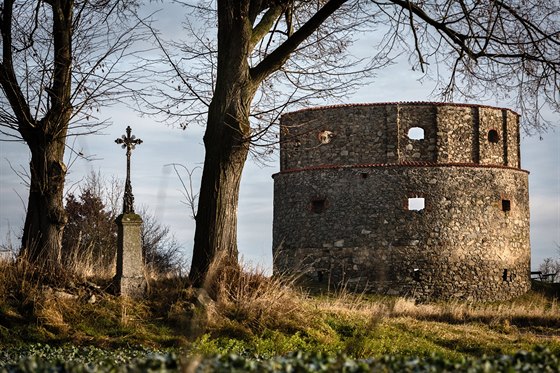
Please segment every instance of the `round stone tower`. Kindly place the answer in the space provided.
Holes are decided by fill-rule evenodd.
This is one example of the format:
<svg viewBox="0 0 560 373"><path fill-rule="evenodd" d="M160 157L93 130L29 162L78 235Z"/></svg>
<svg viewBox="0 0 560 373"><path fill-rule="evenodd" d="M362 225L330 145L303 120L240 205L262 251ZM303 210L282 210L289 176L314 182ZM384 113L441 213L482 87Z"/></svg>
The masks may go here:
<svg viewBox="0 0 560 373"><path fill-rule="evenodd" d="M387 103L322 107L284 114L281 121L280 172L274 175L274 216L273 241L274 273L300 274L306 283L324 286L344 286L352 290L411 296L423 299L451 298L485 300L507 299L525 293L530 287L530 265L528 172L520 168L519 115L511 110L477 105L438 103Z"/></svg>

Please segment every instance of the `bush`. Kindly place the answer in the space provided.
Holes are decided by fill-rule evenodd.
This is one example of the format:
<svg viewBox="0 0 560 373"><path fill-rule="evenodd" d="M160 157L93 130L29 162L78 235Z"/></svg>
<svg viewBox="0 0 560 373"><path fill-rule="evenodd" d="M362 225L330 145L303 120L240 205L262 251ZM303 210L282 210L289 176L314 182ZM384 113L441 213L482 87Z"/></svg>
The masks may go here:
<svg viewBox="0 0 560 373"><path fill-rule="evenodd" d="M122 187L114 180L108 183L103 180L100 175L93 173L87 177L78 194L71 193L67 195L65 207L68 218L63 237L64 266L74 273L85 276L113 277L116 266L117 230L115 220L121 211L120 199ZM154 216L148 213L147 209L143 208L138 212L143 220L141 236L143 255L147 272L159 275L182 270L183 263L181 249L174 237L170 233L169 228L160 224Z"/></svg>

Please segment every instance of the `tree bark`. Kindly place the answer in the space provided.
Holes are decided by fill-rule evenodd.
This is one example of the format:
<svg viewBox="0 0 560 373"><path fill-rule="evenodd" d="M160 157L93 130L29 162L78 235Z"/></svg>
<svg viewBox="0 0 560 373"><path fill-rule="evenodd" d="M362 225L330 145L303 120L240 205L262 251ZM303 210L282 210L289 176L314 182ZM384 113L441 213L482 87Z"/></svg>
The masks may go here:
<svg viewBox="0 0 560 373"><path fill-rule="evenodd" d="M196 222L193 256L189 277L195 287L202 287L209 278L209 270L218 272L226 266L237 265L237 207L242 170L249 151L249 138L250 133L249 118L250 105L255 93L255 89L251 81L247 59L250 53L251 27L248 17L250 1L230 0L218 1L218 66L215 91L209 110L206 130L204 135L205 157Z"/></svg>
<svg viewBox="0 0 560 373"><path fill-rule="evenodd" d="M63 206L63 193L66 171L66 167L63 162L66 138L71 115L73 110L70 102L72 83L71 77L72 61L73 12L74 0L54 0L44 1L50 6L52 13L52 37L53 59L48 65L52 70L52 74L45 72L45 80L51 84L42 88L48 95L48 109L41 120L32 117L27 97L23 94L15 73L13 61L12 24L14 1L5 0L0 25L2 36L2 59L0 65L0 82L17 120L17 128L22 138L27 144L31 152L30 173L30 190L20 255L33 263L50 270L60 268L62 236L66 218Z"/></svg>
<svg viewBox="0 0 560 373"><path fill-rule="evenodd" d="M67 218L63 206L63 192L67 167L63 163L66 137L72 111L70 102L71 88L73 1L52 0L48 2L51 6L53 19L52 34L54 51L52 85L48 88L50 107L44 118L32 126L28 123L21 123L20 131L31 152L30 173L30 192L22 242L22 253L32 262L50 269L55 269L60 266L61 260L62 235Z"/></svg>
<svg viewBox="0 0 560 373"><path fill-rule="evenodd" d="M234 137L222 133L236 131L226 125L224 119L208 119L208 127L205 137L205 146L206 150L196 222L196 226L192 265L189 276L195 287L205 287L211 278L226 267L237 266L237 211L239 191L242 172L248 152L248 143L241 138L237 132ZM219 113L215 116L224 118L230 113Z"/></svg>
<svg viewBox="0 0 560 373"><path fill-rule="evenodd" d="M22 250L21 255L33 263L49 269L57 268L61 261L62 234L66 221L66 216L63 204L63 193L66 171L66 167L63 162L65 138L51 140L43 133L37 131L26 139L31 151L30 174L30 190L22 240Z"/></svg>
<svg viewBox="0 0 560 373"><path fill-rule="evenodd" d="M209 107L206 131L204 137L205 157L196 222L193 256L189 277L195 287L207 287L212 285L212 278L218 273L228 266L238 266L237 231L237 213L239 190L242 172L249 151L251 130L249 121L250 107L259 85L265 78L279 69L286 61L292 52L332 14L348 0L330 0L313 16L282 44L255 66L251 68L248 62L251 56L252 49L257 43L257 39L262 38L266 35L264 24L272 25L274 17L279 17L289 4L288 2L273 5L257 0L218 0L218 54L216 84L213 97ZM267 9L269 10L253 30L253 26L258 14Z"/></svg>

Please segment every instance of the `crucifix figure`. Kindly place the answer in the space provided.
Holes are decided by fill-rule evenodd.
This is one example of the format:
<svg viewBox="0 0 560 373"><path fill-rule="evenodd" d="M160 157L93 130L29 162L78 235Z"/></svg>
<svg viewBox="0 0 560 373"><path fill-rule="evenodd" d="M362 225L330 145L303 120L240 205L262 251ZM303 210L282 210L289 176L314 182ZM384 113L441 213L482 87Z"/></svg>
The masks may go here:
<svg viewBox="0 0 560 373"><path fill-rule="evenodd" d="M127 173L125 185L123 208L123 214L134 214L134 206L133 208L134 199L130 178L130 164L131 152L135 147L137 145L142 144L142 140L138 138L138 140L133 134L131 137L131 128L129 125L126 129L126 136L122 134L121 138L118 138L114 141L118 144L122 144L122 148L125 149L126 147L127 165Z"/></svg>

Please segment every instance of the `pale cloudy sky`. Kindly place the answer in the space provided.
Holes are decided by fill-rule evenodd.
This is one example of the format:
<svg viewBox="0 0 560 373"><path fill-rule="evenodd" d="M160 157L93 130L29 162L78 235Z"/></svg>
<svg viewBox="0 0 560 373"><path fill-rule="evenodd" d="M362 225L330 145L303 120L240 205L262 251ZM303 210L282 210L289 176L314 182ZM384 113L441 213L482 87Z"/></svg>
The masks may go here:
<svg viewBox="0 0 560 373"><path fill-rule="evenodd" d="M90 171L99 171L108 178L114 175L124 178L126 162L124 152L113 140L125 133L126 126L130 125L135 135L145 141L133 152L132 165L132 182L136 207L145 206L164 224L170 226L171 230L182 245L186 256L190 259L194 229L194 222L187 207L182 203L181 186L172 168L165 165L179 163L191 168L201 165L204 155L202 143L203 127L191 126L185 131L163 125L154 118L142 118L126 106L102 109L101 115L112 119L113 125L99 135L77 138L76 148L87 155L94 155L98 160L92 162L76 161L69 170L67 186L78 182ZM556 114L548 114L548 119L556 124L556 130L543 134L542 140L537 137L521 138L522 168L530 171L531 242L532 248L532 267L536 268L544 257L560 257L558 250L560 242L560 117ZM276 153L274 160L266 166L250 161L246 165L242 181L239 210L239 250L245 261L270 269L272 264L272 212L273 182L271 175L279 170ZM14 242L23 225L27 189L11 168L19 169L28 167L29 157L26 145L21 143L0 142L0 242L6 242L9 232ZM381 71L373 82L346 99L346 103L413 101L427 101L433 88L429 83L422 84L418 81L419 75L411 70L405 60ZM167 32L175 33L180 30L171 10L165 9L158 16L160 27L167 27ZM366 36L358 45L360 55L368 52L369 43ZM469 102L503 107L508 104L492 101ZM200 171L194 177L200 177Z"/></svg>

